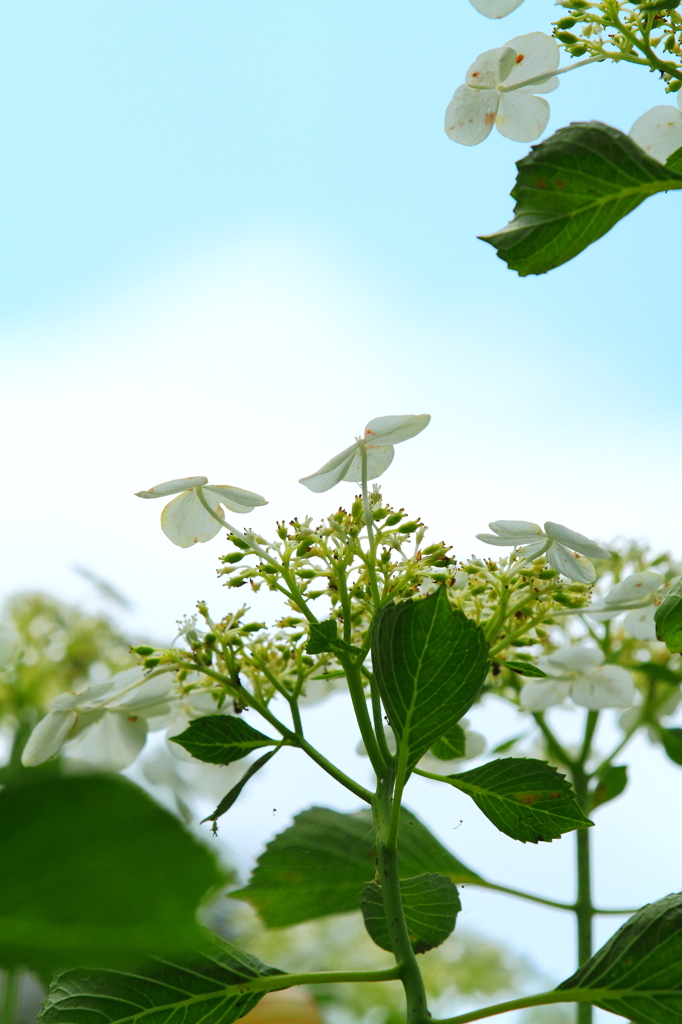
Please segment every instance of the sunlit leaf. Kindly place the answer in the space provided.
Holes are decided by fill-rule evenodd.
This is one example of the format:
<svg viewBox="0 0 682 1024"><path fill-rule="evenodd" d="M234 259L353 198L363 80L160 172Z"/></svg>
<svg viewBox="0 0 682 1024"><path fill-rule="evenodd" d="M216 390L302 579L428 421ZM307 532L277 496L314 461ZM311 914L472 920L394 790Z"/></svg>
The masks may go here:
<svg viewBox="0 0 682 1024"><path fill-rule="evenodd" d="M679 580L671 589L655 613L656 634L658 639L664 642L672 653L682 652L682 580Z"/></svg>

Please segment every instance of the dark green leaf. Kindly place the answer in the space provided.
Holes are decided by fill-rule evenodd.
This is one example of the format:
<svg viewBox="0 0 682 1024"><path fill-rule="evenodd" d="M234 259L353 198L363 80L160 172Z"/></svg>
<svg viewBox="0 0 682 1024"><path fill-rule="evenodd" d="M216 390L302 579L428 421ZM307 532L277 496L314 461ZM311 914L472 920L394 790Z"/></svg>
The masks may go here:
<svg viewBox="0 0 682 1024"><path fill-rule="evenodd" d="M310 624L310 636L306 646L306 650L308 654L317 654L331 652L331 641L336 640L338 636L338 632L337 625L335 620L322 620L324 621Z"/></svg>
<svg viewBox="0 0 682 1024"><path fill-rule="evenodd" d="M440 760L449 761L464 757L466 749L466 736L463 728L459 725L454 725L448 732L433 744L430 751L433 756Z"/></svg>
<svg viewBox="0 0 682 1024"><path fill-rule="evenodd" d="M257 1004L264 993L243 991L238 988L253 979L282 973L208 932L204 941L206 952L182 958L148 959L129 974L124 971L96 970L65 970L55 976L38 1020L42 1024L131 1024L145 1020L160 1024L181 1021L185 1024L229 1024L245 1015Z"/></svg>
<svg viewBox="0 0 682 1024"><path fill-rule="evenodd" d="M96 776L50 777L4 789L0 796L0 963L52 968L66 965L107 964L128 957L166 952L170 954L197 948L202 931L195 922L195 911L205 892L219 883L222 877L210 852L187 833L175 817L154 803L142 790L117 775Z"/></svg>
<svg viewBox="0 0 682 1024"><path fill-rule="evenodd" d="M682 173L682 147L672 153L665 162L666 167L678 173Z"/></svg>
<svg viewBox="0 0 682 1024"><path fill-rule="evenodd" d="M497 760L469 771L446 777L452 785L471 796L476 804L498 829L513 838L523 842L552 841L566 832L593 824L583 815L578 805L571 785L556 769L544 761L522 758L508 758Z"/></svg>
<svg viewBox="0 0 682 1024"><path fill-rule="evenodd" d="M526 734L521 734L502 742L492 749L492 753L505 753L512 749L520 740L524 739Z"/></svg>
<svg viewBox="0 0 682 1024"><path fill-rule="evenodd" d="M666 665L655 662L645 662L636 664L636 671L643 674L650 680L669 683L673 686L679 686L681 679L679 673L672 670ZM671 690L671 696L673 691Z"/></svg>
<svg viewBox="0 0 682 1024"><path fill-rule="evenodd" d="M268 927L284 927L331 914L350 912L358 909L364 883L374 879L376 868L375 838L371 811L365 810L352 814L344 814L324 808L314 807L296 816L293 825L271 841L259 859L248 886L230 894L234 898L247 900L254 905ZM448 876L452 882L475 883L483 880L446 850L415 816L402 809L399 832L399 869L402 878L433 872Z"/></svg>
<svg viewBox="0 0 682 1024"><path fill-rule="evenodd" d="M408 600L387 605L375 618L372 634L372 663L383 703L392 728L398 739L406 770L410 771L425 752L457 723L479 696L488 671L488 649L483 630L461 612L450 607L446 587L440 587L435 593L422 600Z"/></svg>
<svg viewBox="0 0 682 1024"><path fill-rule="evenodd" d="M253 751L264 746L278 744L279 740L271 738L254 729L241 718L233 715L212 715L192 721L184 732L172 738L195 758L201 761L214 764L225 765L241 759Z"/></svg>
<svg viewBox="0 0 682 1024"><path fill-rule="evenodd" d="M443 943L455 928L456 917L461 907L457 889L450 879L438 874L430 873L401 880L400 885L402 900L409 937L415 953L423 953ZM361 908L368 933L377 945L388 951L392 950L389 928L385 911L381 887L373 881L364 885L361 901Z"/></svg>
<svg viewBox="0 0 682 1024"><path fill-rule="evenodd" d="M665 728L661 727L659 733L665 752L670 759L678 765L682 765L682 728Z"/></svg>
<svg viewBox="0 0 682 1024"><path fill-rule="evenodd" d="M657 639L663 641L672 653L682 652L682 579L672 586L669 592L655 613L655 619Z"/></svg>
<svg viewBox="0 0 682 1024"><path fill-rule="evenodd" d="M682 894L677 893L643 907L626 922L605 945L571 977L558 986L559 990L582 990L593 1004L612 1013L628 1018L637 1024L682 1024Z"/></svg>
<svg viewBox="0 0 682 1024"><path fill-rule="evenodd" d="M511 195L516 201L513 221L500 231L481 238L495 247L500 257L522 276L544 273L569 261L602 236L650 195L667 190L682 188L682 169L666 166L649 156L627 135L610 126L595 121L587 123L576 123L564 128L531 149L530 153L517 163L518 177Z"/></svg>
<svg viewBox="0 0 682 1024"><path fill-rule="evenodd" d="M591 805L593 809L616 798L625 790L628 780L626 766L618 766L608 765L599 772L597 783L591 794Z"/></svg>
<svg viewBox="0 0 682 1024"><path fill-rule="evenodd" d="M547 674L532 662L524 660L507 660L500 663L517 674L528 677L541 678L546 678Z"/></svg>
<svg viewBox="0 0 682 1024"><path fill-rule="evenodd" d="M275 754L278 750L273 750L260 757L251 765L242 777L230 790L220 802L214 812L201 821L202 824L210 820L213 824L213 833L217 834L217 819L227 812L236 801L247 783L260 769L264 767Z"/></svg>

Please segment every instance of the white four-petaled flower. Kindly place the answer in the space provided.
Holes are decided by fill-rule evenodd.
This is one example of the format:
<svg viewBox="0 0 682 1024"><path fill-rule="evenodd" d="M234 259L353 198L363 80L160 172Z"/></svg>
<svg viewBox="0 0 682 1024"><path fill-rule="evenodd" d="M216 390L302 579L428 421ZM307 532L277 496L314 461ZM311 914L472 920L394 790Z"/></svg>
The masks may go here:
<svg viewBox="0 0 682 1024"><path fill-rule="evenodd" d="M668 581L661 574L647 570L632 574L614 585L604 598L593 602L585 611L590 617L598 621L610 620L627 610L623 623L624 628L633 637L642 641L656 641L655 615L657 607L665 597L670 588L682 578L678 576Z"/></svg>
<svg viewBox="0 0 682 1024"><path fill-rule="evenodd" d="M569 695L575 703L591 710L599 710L605 708L625 708L631 706L635 692L634 684L630 673L620 666L609 664L604 666L604 653L598 649L579 646L572 646L538 658L538 665L550 678L529 680L523 686L520 696L522 708L532 712L539 712L551 706L561 704Z"/></svg>
<svg viewBox="0 0 682 1024"><path fill-rule="evenodd" d="M554 75L559 63L559 46L553 38L540 31L513 38L504 46L489 50L479 55L467 71L465 83L458 87L446 111L445 120L445 131L453 141L470 146L478 144L489 135L494 124L503 136L519 142L529 142L539 137L548 123L550 111L549 103L535 93L548 93L557 88L560 80Z"/></svg>
<svg viewBox="0 0 682 1024"><path fill-rule="evenodd" d="M678 108L669 105L657 105L638 118L634 123L629 133L630 137L653 158L664 163L670 155L682 146L682 109L682 92L677 93Z"/></svg>
<svg viewBox="0 0 682 1024"><path fill-rule="evenodd" d="M488 524L494 534L478 534L477 538L488 544L499 546L514 546L525 558L534 558L544 554L551 566L566 577L581 583L592 584L596 579L596 570L589 559L608 559L610 555L608 551L588 538L557 523L545 522L544 531L536 524L523 521L496 521Z"/></svg>
<svg viewBox="0 0 682 1024"><path fill-rule="evenodd" d="M390 465L394 456L394 445L416 436L429 424L431 416L427 414L422 415L386 416L375 418L366 425L363 437L322 466L316 473L303 478L299 481L312 491L317 493L327 491L341 481L356 482L362 480L362 456L366 454L367 481L379 477Z"/></svg>
<svg viewBox="0 0 682 1024"><path fill-rule="evenodd" d="M221 525L205 508L198 497L197 488L201 489L204 498L218 517L223 517L222 505L236 513L249 513L254 507L268 504L263 497L255 493L227 485L209 485L206 477L197 476L168 481L141 492L136 492L136 496L149 499L179 495L164 507L161 517L161 527L166 536L176 545L184 548L209 541L219 532Z"/></svg>

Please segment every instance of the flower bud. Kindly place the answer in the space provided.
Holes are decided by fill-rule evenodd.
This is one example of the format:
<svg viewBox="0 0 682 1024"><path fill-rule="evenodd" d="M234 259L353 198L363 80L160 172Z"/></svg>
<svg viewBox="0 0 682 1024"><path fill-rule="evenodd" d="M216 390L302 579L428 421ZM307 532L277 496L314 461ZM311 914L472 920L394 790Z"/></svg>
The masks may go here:
<svg viewBox="0 0 682 1024"><path fill-rule="evenodd" d="M144 667L150 669L154 668L160 663L161 659L160 657L147 657L144 662Z"/></svg>
<svg viewBox="0 0 682 1024"><path fill-rule="evenodd" d="M559 20L556 24L559 29L570 29L577 23L577 19L570 17L566 17Z"/></svg>
<svg viewBox="0 0 682 1024"><path fill-rule="evenodd" d="M261 622L253 622L244 625L241 627L242 631L247 633L256 632L261 630L265 628L265 623Z"/></svg>
<svg viewBox="0 0 682 1024"><path fill-rule="evenodd" d="M398 532L407 534L415 532L419 528L420 524L416 521L410 521L398 527Z"/></svg>
<svg viewBox="0 0 682 1024"><path fill-rule="evenodd" d="M238 562L242 560L245 556L243 552L234 552L224 556L223 555L221 560L225 563L233 564Z"/></svg>
<svg viewBox="0 0 682 1024"><path fill-rule="evenodd" d="M155 651L157 649L148 645L138 645L140 646L131 647L132 652L141 656L147 656L153 654Z"/></svg>
<svg viewBox="0 0 682 1024"><path fill-rule="evenodd" d="M386 526L394 526L400 522L405 516L401 513L394 513L389 515L386 521Z"/></svg>
<svg viewBox="0 0 682 1024"><path fill-rule="evenodd" d="M566 31L559 31L555 33L557 39L558 39L566 45L573 44L578 42L578 37L571 33Z"/></svg>
<svg viewBox="0 0 682 1024"><path fill-rule="evenodd" d="M229 539L233 545L243 550L250 550L250 546L245 542L239 538L232 534L229 537Z"/></svg>
<svg viewBox="0 0 682 1024"><path fill-rule="evenodd" d="M587 46L580 44L575 46L571 46L569 50L572 56L577 57L581 56L588 52Z"/></svg>

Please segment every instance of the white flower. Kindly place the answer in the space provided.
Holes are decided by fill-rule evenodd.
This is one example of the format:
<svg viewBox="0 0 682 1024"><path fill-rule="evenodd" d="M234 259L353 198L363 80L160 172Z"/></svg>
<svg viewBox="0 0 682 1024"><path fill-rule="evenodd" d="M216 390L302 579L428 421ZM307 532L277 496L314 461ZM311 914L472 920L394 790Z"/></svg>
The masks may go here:
<svg viewBox="0 0 682 1024"><path fill-rule="evenodd" d="M164 533L176 545L184 548L210 540L218 533L221 527L219 522L207 512L198 497L197 488L201 488L204 498L218 516L223 517L222 505L234 512L241 513L251 512L254 507L267 504L266 500L258 494L227 485L209 485L207 477L197 476L169 481L155 486L146 491L136 492L137 497L152 499L175 494L179 495L166 505L161 516L161 526Z"/></svg>
<svg viewBox="0 0 682 1024"><path fill-rule="evenodd" d="M635 694L634 683L629 672L618 665L603 665L604 655L599 649L574 646L559 650L548 656L538 657L538 665L551 678L545 679L532 679L525 683L521 691L521 704L524 709L533 712L541 711L551 706L561 704L569 695L575 703L592 710L614 707L626 708L631 705Z"/></svg>
<svg viewBox="0 0 682 1024"><path fill-rule="evenodd" d="M603 599L593 602L586 611L589 616L598 621L613 619L624 611L629 610L623 622L623 626L630 635L642 641L656 641L655 617L656 609L672 586L682 578L678 576L667 582L661 574L648 570L632 574L613 586Z"/></svg>
<svg viewBox="0 0 682 1024"><path fill-rule="evenodd" d="M341 481L358 482L362 477L362 452L366 452L367 472L367 480L378 478L388 468L394 457L394 445L414 437L424 429L430 421L430 415L387 416L375 418L366 425L364 435L352 445L330 460L315 473L298 481L316 493L327 491Z"/></svg>
<svg viewBox="0 0 682 1024"><path fill-rule="evenodd" d="M10 623L4 623L0 625L0 669L4 668L14 662L19 654L21 649L21 639L15 628Z"/></svg>
<svg viewBox="0 0 682 1024"><path fill-rule="evenodd" d="M499 546L514 546L526 558L531 559L543 554L552 567L565 576L578 582L590 584L596 580L596 572L589 559L605 559L611 557L608 551L588 538L557 523L545 522L544 531L536 524L523 521L496 521L488 524L493 534L478 534L477 538L488 544Z"/></svg>
<svg viewBox="0 0 682 1024"><path fill-rule="evenodd" d="M630 137L653 158L664 163L670 155L682 146L682 111L678 108L682 106L682 92L677 93L678 109L670 105L657 105L638 118L634 123L629 133Z"/></svg>
<svg viewBox="0 0 682 1024"><path fill-rule="evenodd" d="M479 144L489 135L494 124L502 135L517 142L529 142L539 137L548 123L550 111L549 103L534 93L548 93L557 88L560 80L554 75L559 63L559 46L554 39L542 32L533 32L510 40L506 45L481 53L467 71L465 83L457 88L445 114L445 131L453 141L470 146Z"/></svg>
<svg viewBox="0 0 682 1024"><path fill-rule="evenodd" d="M469 0L478 12L489 18L498 19L505 17L520 6L523 0Z"/></svg>

